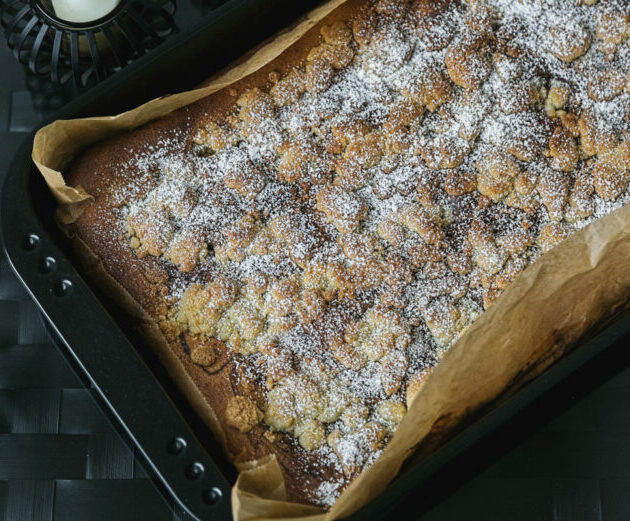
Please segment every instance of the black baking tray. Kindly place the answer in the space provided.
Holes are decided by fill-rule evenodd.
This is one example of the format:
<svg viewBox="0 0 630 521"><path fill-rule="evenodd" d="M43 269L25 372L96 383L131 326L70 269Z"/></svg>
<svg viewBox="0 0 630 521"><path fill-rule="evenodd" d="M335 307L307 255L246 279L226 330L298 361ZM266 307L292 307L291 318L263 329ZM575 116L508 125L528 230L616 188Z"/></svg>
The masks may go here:
<svg viewBox="0 0 630 521"><path fill-rule="evenodd" d="M47 319L66 353L101 397L104 406L145 456L164 487L194 519L230 520L230 490L236 471L227 463L212 436L173 384L145 341L137 334L125 314L90 282L82 277L79 264L53 220L55 203L30 157L33 135L29 136L14 158L3 187L0 205L0 233L9 262ZM406 467L399 477L372 502L350 517L354 520L418 516L451 490L547 419L553 416L572 399L578 389L581 394L629 363L630 314L622 312L597 335L581 345L517 393L486 412L424 460ZM50 120L119 113L159 95L193 87L257 43L289 23L317 2L281 0L231 0L211 13L196 29L176 35L151 53L71 102Z"/></svg>

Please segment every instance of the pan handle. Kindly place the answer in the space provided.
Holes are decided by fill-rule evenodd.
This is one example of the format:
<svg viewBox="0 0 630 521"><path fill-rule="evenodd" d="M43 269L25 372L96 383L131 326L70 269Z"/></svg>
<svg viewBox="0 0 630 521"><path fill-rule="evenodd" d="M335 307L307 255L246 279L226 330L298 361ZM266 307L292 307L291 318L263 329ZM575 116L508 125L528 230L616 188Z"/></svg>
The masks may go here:
<svg viewBox="0 0 630 521"><path fill-rule="evenodd" d="M30 142L28 138L16 156L7 176L1 196L0 213L1 238L9 263L70 355L113 416L146 459L164 488L170 492L181 507L195 520L231 520L230 493L231 485L195 435L170 398L121 330L38 221L28 195L28 180L31 173Z"/></svg>

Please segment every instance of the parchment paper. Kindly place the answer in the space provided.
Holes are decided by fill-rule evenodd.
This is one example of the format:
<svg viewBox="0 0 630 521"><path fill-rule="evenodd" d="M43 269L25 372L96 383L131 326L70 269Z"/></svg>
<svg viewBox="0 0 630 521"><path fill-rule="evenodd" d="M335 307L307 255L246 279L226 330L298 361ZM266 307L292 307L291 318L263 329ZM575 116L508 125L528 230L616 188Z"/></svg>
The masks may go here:
<svg viewBox="0 0 630 521"><path fill-rule="evenodd" d="M420 457L429 452L450 433L459 428L481 408L510 393L540 373L625 304L630 294L630 207L625 207L583 228L526 269L512 286L475 322L449 351L425 383L381 457L346 489L328 513L322 513L313 507L286 502L281 471L273 457L240 465L238 479L232 491L233 514L236 521L255 519L292 519L326 521L349 515L383 490L399 470L403 461L421 445ZM72 222L91 198L82 188L66 186L61 172L85 147L120 132L134 128L219 90L257 70L277 56L345 0L332 0L311 13L300 23L279 35L244 60L215 78L202 88L153 100L133 110L116 116L54 122L37 133L34 140L33 159L60 205L61 222Z"/></svg>

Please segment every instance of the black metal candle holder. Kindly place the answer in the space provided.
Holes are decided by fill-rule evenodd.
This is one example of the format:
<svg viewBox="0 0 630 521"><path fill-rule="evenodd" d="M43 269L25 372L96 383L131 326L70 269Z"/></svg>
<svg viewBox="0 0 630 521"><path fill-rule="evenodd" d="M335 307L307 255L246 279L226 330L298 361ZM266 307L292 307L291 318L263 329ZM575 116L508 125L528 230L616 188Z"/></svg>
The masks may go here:
<svg viewBox="0 0 630 521"><path fill-rule="evenodd" d="M4 28L8 44L17 59L34 73L49 76L54 83L63 84L70 82L79 89L99 81L119 69L157 45L176 28L173 16L175 9L175 0L122 0L112 11L102 18L87 23L73 23L57 17L47 0L0 0L0 24Z"/></svg>

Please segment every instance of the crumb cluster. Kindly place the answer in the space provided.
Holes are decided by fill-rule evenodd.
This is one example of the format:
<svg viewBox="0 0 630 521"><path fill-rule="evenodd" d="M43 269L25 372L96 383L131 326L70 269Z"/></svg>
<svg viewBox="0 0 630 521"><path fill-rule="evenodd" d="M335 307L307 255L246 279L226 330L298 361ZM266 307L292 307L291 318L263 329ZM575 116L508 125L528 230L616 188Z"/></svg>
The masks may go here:
<svg viewBox="0 0 630 521"><path fill-rule="evenodd" d="M322 26L320 42L287 75L271 74L267 85L240 92L231 113L222 120L205 120L189 135L172 137L186 142L185 153L139 156L136 160L151 181L118 195L120 223L138 257L153 256L178 267L169 284L171 305L161 324L196 339L192 362L208 369L227 353L236 360L245 391L231 400L224 414L230 427L246 432L261 424L268 433L290 433L300 450L320 453L323 464L339 469L339 479L320 483L314 502L329 506L346 484L377 456L406 413L406 409L431 370L462 333L533 261L578 229L627 202L630 167L630 8L625 0L494 0L465 2L445 0L382 0L367 2L352 19Z"/></svg>

